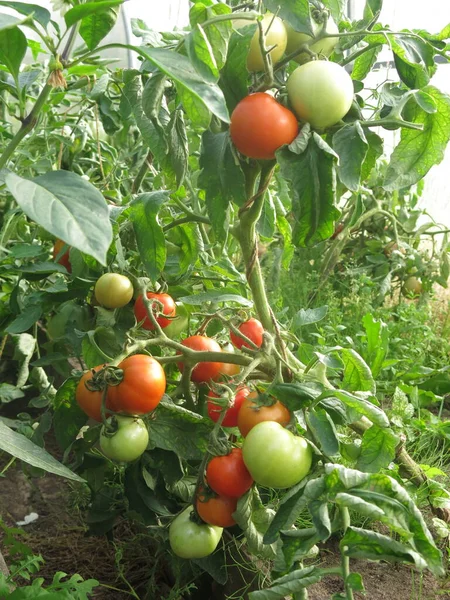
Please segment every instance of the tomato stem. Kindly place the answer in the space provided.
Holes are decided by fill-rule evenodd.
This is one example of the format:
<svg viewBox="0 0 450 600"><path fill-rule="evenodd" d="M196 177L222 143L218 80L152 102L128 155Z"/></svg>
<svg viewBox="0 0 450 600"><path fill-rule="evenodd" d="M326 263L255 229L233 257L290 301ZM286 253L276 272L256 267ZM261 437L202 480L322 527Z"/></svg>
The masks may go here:
<svg viewBox="0 0 450 600"><path fill-rule="evenodd" d="M354 600L353 589L352 589L349 581L350 573L350 558L344 553L348 549L345 545L341 550L342 554L342 559L341 563L342 567L342 574L344 581L346 596L347 600ZM350 516L349 511L347 507L341 507L341 517L342 515L344 535L350 525Z"/></svg>

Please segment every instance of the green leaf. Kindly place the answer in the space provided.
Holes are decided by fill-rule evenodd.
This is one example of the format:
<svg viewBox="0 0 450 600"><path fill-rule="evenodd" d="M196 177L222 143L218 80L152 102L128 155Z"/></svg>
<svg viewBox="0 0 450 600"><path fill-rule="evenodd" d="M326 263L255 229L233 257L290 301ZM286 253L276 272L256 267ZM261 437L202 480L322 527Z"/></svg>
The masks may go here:
<svg viewBox="0 0 450 600"><path fill-rule="evenodd" d="M307 412L307 417L306 417L308 428L312 432L313 437L326 456L332 456L339 453L339 443L335 426L331 418L325 410L321 408L316 408Z"/></svg>
<svg viewBox="0 0 450 600"><path fill-rule="evenodd" d="M363 319L363 324L366 332L367 340L367 346L364 354L372 372L373 377L377 378L381 370L388 351L389 337L387 325L380 320L375 319L371 313L367 313Z"/></svg>
<svg viewBox="0 0 450 600"><path fill-rule="evenodd" d="M392 49L394 53L394 59L398 74L403 82L411 89L422 88L428 84L437 67L434 61L434 57L435 51L432 45L425 41L416 37L401 35L389 35Z"/></svg>
<svg viewBox="0 0 450 600"><path fill-rule="evenodd" d="M0 449L8 453L26 463L43 470L74 481L84 482L84 480L59 462L45 450L38 446L22 435L13 431L0 420Z"/></svg>
<svg viewBox="0 0 450 600"><path fill-rule="evenodd" d="M344 378L342 384L344 388L350 391L367 391L375 393L376 387L372 374L368 365L358 353L352 349L341 349L340 352L344 365Z"/></svg>
<svg viewBox="0 0 450 600"><path fill-rule="evenodd" d="M424 111L413 99L408 102L404 112L405 120L424 125L423 131L418 131L406 129L402 129L400 142L394 149L386 175L384 186L386 190L390 191L413 185L422 179L435 164L439 164L443 159L447 144L450 139L450 97L431 85L423 89L436 102L437 112L431 114Z"/></svg>
<svg viewBox="0 0 450 600"><path fill-rule="evenodd" d="M156 191L139 195L130 205L129 213L135 234L141 260L150 278L154 281L158 279L164 267L166 260L166 249L164 233L158 219L158 214L161 208L167 201L170 192L160 191Z"/></svg>
<svg viewBox="0 0 450 600"><path fill-rule="evenodd" d="M294 330L298 329L303 326L313 324L318 322L325 318L328 312L328 306L326 305L313 309L300 309L295 316L293 322L293 326Z"/></svg>
<svg viewBox="0 0 450 600"><path fill-rule="evenodd" d="M248 85L249 73L247 69L247 58L250 44L257 27L255 23L243 27L239 32L234 32L230 38L227 61L221 73L219 84L224 94L228 109L231 113L239 102L248 94Z"/></svg>
<svg viewBox="0 0 450 600"><path fill-rule="evenodd" d="M368 179L372 171L375 166L377 159L383 154L384 144L382 138L373 132L371 131L366 131L365 136L368 143L368 149L367 153L366 158L362 166L361 175L361 179L364 183Z"/></svg>
<svg viewBox="0 0 450 600"><path fill-rule="evenodd" d="M334 223L338 218L341 212L335 207L336 189L336 181L335 164L337 157L334 153L317 134L313 134L304 153L297 155L284 148L277 155L283 177L288 181L292 194L293 212L297 219L292 241L297 245L303 247L312 246L330 237L334 232Z"/></svg>
<svg viewBox="0 0 450 600"><path fill-rule="evenodd" d="M302 410L308 406L322 393L323 389L321 385L311 382L309 383L279 383L272 385L268 391L272 396L284 404L292 411Z"/></svg>
<svg viewBox="0 0 450 600"><path fill-rule="evenodd" d="M320 398L321 400L334 397L342 401L345 405L354 410L358 413L367 417L375 424L381 427L385 428L389 427L389 421L384 411L363 396L358 396L341 390L330 392L325 392Z"/></svg>
<svg viewBox="0 0 450 600"><path fill-rule="evenodd" d="M380 471L385 468L394 460L396 448L400 439L395 435L391 429L383 428L372 425L364 434L362 439L361 452L357 464L357 468L364 472L375 473Z"/></svg>
<svg viewBox="0 0 450 600"><path fill-rule="evenodd" d="M46 28L51 18L51 13L45 8L36 4L27 3L1 0L0 2L0 6L6 6L15 10L21 14L28 16L31 15L39 23L45 28Z"/></svg>
<svg viewBox="0 0 450 600"><path fill-rule="evenodd" d="M360 187L362 167L367 155L368 147L368 143L363 130L359 122L354 123L343 127L333 136L333 147L339 156L338 175L343 185L352 191L357 191Z"/></svg>
<svg viewBox="0 0 450 600"><path fill-rule="evenodd" d="M75 396L78 380L72 378L66 380L58 390L53 401L54 414L53 415L53 427L55 434L56 440L61 449L64 451L74 442L81 428L85 425L88 418L81 409L76 401Z"/></svg>
<svg viewBox="0 0 450 600"><path fill-rule="evenodd" d="M214 54L213 48L207 36L205 31L200 24L197 24L185 39L187 54L192 64L205 81L215 83L218 81L220 73Z"/></svg>
<svg viewBox="0 0 450 600"><path fill-rule="evenodd" d="M226 62L227 56L229 39L232 33L232 25L231 21L224 21L222 22L212 23L204 29L204 33L211 49L215 64L220 72ZM202 2L192 7L190 11L190 21L193 28L196 26L201 25L204 21L213 19L215 16L231 14L232 9L224 3L218 3L212 6L206 7Z"/></svg>
<svg viewBox="0 0 450 600"><path fill-rule="evenodd" d="M167 135L169 151L168 157L176 176L177 188L179 188L183 183L188 170L189 150L186 127L182 110L175 110L172 114L171 119L167 128Z"/></svg>
<svg viewBox="0 0 450 600"><path fill-rule="evenodd" d="M15 386L8 383L0 383L0 403L6 404L24 396L25 395L20 389Z"/></svg>
<svg viewBox="0 0 450 600"><path fill-rule="evenodd" d="M92 256L102 264L106 266L106 255L112 240L112 229L109 217L109 211L105 200L101 193L90 183L76 174L68 171L52 171L31 180L24 179L13 173L8 173L5 178L5 182L9 190L26 215L53 235L83 252Z"/></svg>
<svg viewBox="0 0 450 600"><path fill-rule="evenodd" d="M377 60L378 56L382 49L382 44L370 45L365 52L355 60L353 67L352 74L352 79L358 81L363 81L371 71L373 67Z"/></svg>
<svg viewBox="0 0 450 600"><path fill-rule="evenodd" d="M276 552L275 545L269 545L264 543L263 538L275 514L273 510L264 506L261 500L257 489L253 487L243 496L239 499L236 510L233 516L239 526L244 532L250 552L258 557L270 559L274 557Z"/></svg>
<svg viewBox="0 0 450 600"><path fill-rule="evenodd" d="M337 24L340 21L345 12L347 4L347 0L322 0L322 4L330 9L331 15Z"/></svg>
<svg viewBox="0 0 450 600"><path fill-rule="evenodd" d="M186 296L179 298L180 301L187 304L195 306L200 306L207 302L220 303L225 303L232 302L242 306L249 307L253 307L253 302L239 295L230 293L226 293L226 290L211 290L211 291L190 296Z"/></svg>
<svg viewBox="0 0 450 600"><path fill-rule="evenodd" d="M250 600L281 600L299 592L320 581L324 575L319 568L312 566L296 570L276 580L272 583L271 587L258 591L251 592L248 596Z"/></svg>
<svg viewBox="0 0 450 600"><path fill-rule="evenodd" d="M278 0L264 0L264 4L268 10L277 15L292 26L296 31L306 33L313 36L314 32L312 26L310 11L310 6L308 0L283 0L282 2Z"/></svg>
<svg viewBox="0 0 450 600"><path fill-rule="evenodd" d="M209 115L206 123L205 115L213 114L223 121L229 124L229 116L224 97L222 92L216 84L205 82L197 72L188 58L176 52L161 48L150 48L145 51L141 48L135 48L139 53L175 81L179 95L186 111L193 124L205 127L209 125Z"/></svg>
<svg viewBox="0 0 450 600"><path fill-rule="evenodd" d="M205 189L207 210L214 230L220 240L224 240L228 231L229 217L229 206L233 201L240 206L245 200L245 178L239 163L235 157L228 132L215 134L207 130L202 137L202 148L200 160L201 173L199 179L199 185Z"/></svg>
<svg viewBox="0 0 450 600"><path fill-rule="evenodd" d="M95 2L88 2L88 3L75 6L68 11L64 16L67 27L69 27L80 20L99 12L103 12L107 9L119 6L125 0L102 0Z"/></svg>
<svg viewBox="0 0 450 600"><path fill-rule="evenodd" d="M275 233L276 219L276 211L273 199L270 192L266 194L260 217L257 224L257 230L260 236L264 238L272 239Z"/></svg>
<svg viewBox="0 0 450 600"><path fill-rule="evenodd" d="M118 8L108 7L103 10L94 13L87 16L82 19L79 32L81 37L85 42L89 50L95 49L98 44L113 28L116 22L118 14Z"/></svg>
<svg viewBox="0 0 450 600"><path fill-rule="evenodd" d="M29 19L27 19L21 20L11 15L0 13L0 31L2 31L6 29L15 28Z"/></svg>
<svg viewBox="0 0 450 600"><path fill-rule="evenodd" d="M27 48L27 41L25 35L18 27L0 30L0 63L4 64L13 77L17 80L19 73L21 64L25 56Z"/></svg>

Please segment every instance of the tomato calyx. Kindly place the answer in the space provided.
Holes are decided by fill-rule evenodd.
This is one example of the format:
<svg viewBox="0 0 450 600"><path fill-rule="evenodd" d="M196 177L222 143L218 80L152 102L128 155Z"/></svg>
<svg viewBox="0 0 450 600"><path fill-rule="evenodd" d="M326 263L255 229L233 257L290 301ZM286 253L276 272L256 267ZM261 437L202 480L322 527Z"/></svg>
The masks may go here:
<svg viewBox="0 0 450 600"><path fill-rule="evenodd" d="M88 390L92 392L103 391L109 386L115 386L120 384L123 380L124 373L122 369L111 365L105 365L99 371L92 370L92 379L87 380L85 384Z"/></svg>
<svg viewBox="0 0 450 600"><path fill-rule="evenodd" d="M261 392L256 389L257 397L252 398L252 402L255 406L250 409L257 412L263 407L270 407L275 405L278 401L277 399L266 392Z"/></svg>

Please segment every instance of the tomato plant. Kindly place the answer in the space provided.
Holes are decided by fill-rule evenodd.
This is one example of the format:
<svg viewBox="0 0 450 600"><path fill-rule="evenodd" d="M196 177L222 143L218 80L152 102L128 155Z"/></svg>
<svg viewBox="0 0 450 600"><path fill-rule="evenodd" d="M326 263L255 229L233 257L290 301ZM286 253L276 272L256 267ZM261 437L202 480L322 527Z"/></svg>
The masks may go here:
<svg viewBox="0 0 450 600"><path fill-rule="evenodd" d="M231 116L230 132L231 138L237 149L245 156L256 159L274 159L276 150L285 144L290 144L296 137L298 133L298 124L297 119L293 113L278 102L271 95L264 93L255 93L244 98L236 107Z"/></svg>
<svg viewBox="0 0 450 600"><path fill-rule="evenodd" d="M147 298L157 301L152 304L152 306L154 313L161 313L169 317L175 317L176 313L176 305L172 297L165 293L159 293L147 292ZM149 330L153 330L154 326L147 315L142 295L137 298L135 303L134 310L137 322L143 321L142 328ZM155 317L160 327L165 328L169 326L172 322L172 320L161 316ZM161 303L162 309L160 307L158 303Z"/></svg>
<svg viewBox="0 0 450 600"><path fill-rule="evenodd" d="M260 321L254 318L252 318L247 321L242 323L239 327L239 331L259 348L263 342L263 337L264 329ZM230 335L231 340L235 347L239 349L243 347L251 347L250 344L241 337L232 331Z"/></svg>
<svg viewBox="0 0 450 600"><path fill-rule="evenodd" d="M207 467L206 472L206 480L210 488L219 495L238 498L245 494L253 484L253 479L244 463L241 448L233 448L229 454L212 458Z"/></svg>
<svg viewBox="0 0 450 600"><path fill-rule="evenodd" d="M164 395L166 387L166 380L164 370L157 360L150 356L138 354L129 357L119 363L118 368L122 371L120 384L110 386L108 390L108 400L112 409L116 412L121 412L130 415L138 415L145 414L155 409Z"/></svg>
<svg viewBox="0 0 450 600"><path fill-rule="evenodd" d="M116 416L108 420L109 425L118 428L111 433L105 426L101 429L100 440L100 448L105 455L112 460L120 462L130 462L135 460L143 454L147 447L149 439L148 431L144 422L140 419L131 417Z"/></svg>
<svg viewBox="0 0 450 600"><path fill-rule="evenodd" d="M277 422L265 421L254 426L245 439L242 452L245 464L255 482L263 486L277 489L290 487L298 483L309 473L312 463L312 452L311 448L305 439L294 435Z"/></svg>
<svg viewBox="0 0 450 600"><path fill-rule="evenodd" d="M250 393L250 389L244 386L237 390L234 398L233 405L227 409L224 417L222 421L222 427L236 427L238 422L238 415L243 402ZM211 391L208 395L207 409L209 417L214 421L217 422L222 412L222 407L213 400L215 398L219 398L220 396ZM223 368L221 372L223 375Z"/></svg>
<svg viewBox="0 0 450 600"><path fill-rule="evenodd" d="M238 414L238 425L240 432L243 437L247 436L251 429L261 422L268 421L274 421L284 426L289 423L291 416L289 411L280 401L275 401L272 405L266 406L259 406L255 401L259 395L253 391L248 397L244 399Z"/></svg>
<svg viewBox="0 0 450 600"><path fill-rule="evenodd" d="M97 302L106 308L113 309L123 307L129 303L133 296L134 290L130 280L125 276L115 273L105 273L96 281L94 292Z"/></svg>
<svg viewBox="0 0 450 600"><path fill-rule="evenodd" d="M232 516L237 507L237 500L238 499L219 495L206 498L204 494L201 491L197 498L196 504L196 508L199 515L205 523L223 528L230 527L236 524L236 522Z"/></svg>
<svg viewBox="0 0 450 600"><path fill-rule="evenodd" d="M192 371L191 380L196 383L202 383L217 379L221 373L222 367L222 363L218 362L213 362L205 361L197 364ZM220 345L214 340L206 336L194 335L182 340L182 345L192 350L199 352L222 352ZM184 369L184 363L181 362L177 365L182 372Z"/></svg>
<svg viewBox="0 0 450 600"><path fill-rule="evenodd" d="M205 557L213 553L217 547L222 536L223 528L206 524L199 524L191 520L192 506L188 506L185 510L178 515L172 522L169 529L169 538L171 549L177 556L187 559L196 559Z"/></svg>
<svg viewBox="0 0 450 600"><path fill-rule="evenodd" d="M297 116L300 120L309 122L313 128L325 129L339 122L348 112L352 104L354 91L352 79L343 67L332 62L326 61L313 61L298 67L290 76L287 83L287 88L290 102Z"/></svg>

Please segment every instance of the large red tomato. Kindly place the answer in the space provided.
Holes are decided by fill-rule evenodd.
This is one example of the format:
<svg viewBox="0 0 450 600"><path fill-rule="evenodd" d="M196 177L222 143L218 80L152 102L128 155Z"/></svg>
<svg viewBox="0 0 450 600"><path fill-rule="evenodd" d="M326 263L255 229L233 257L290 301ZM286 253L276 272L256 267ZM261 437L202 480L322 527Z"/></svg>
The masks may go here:
<svg viewBox="0 0 450 600"><path fill-rule="evenodd" d="M238 498L245 494L253 484L253 480L244 462L241 448L233 448L231 452L227 455L214 457L209 463L206 470L206 480L210 488L218 494L231 497Z"/></svg>
<svg viewBox="0 0 450 600"><path fill-rule="evenodd" d="M268 421L276 422L284 426L288 424L291 416L289 411L281 402L277 401L272 406L258 406L254 401L258 396L257 392L252 392L244 401L238 415L238 426L242 436L246 437L250 430L256 425L261 422Z"/></svg>
<svg viewBox="0 0 450 600"><path fill-rule="evenodd" d="M196 502L196 508L198 513L202 520L206 523L220 527L228 527L234 525L236 522L232 516L237 507L237 498L233 498L225 496L218 496L207 499L200 493Z"/></svg>
<svg viewBox="0 0 450 600"><path fill-rule="evenodd" d="M254 343L258 348L262 346L264 329L260 321L254 318L252 318L247 321L242 323L239 327L239 331ZM242 338L233 332L231 332L230 337L232 342L237 349L241 349L243 346L250 347L250 345Z"/></svg>
<svg viewBox="0 0 450 600"><path fill-rule="evenodd" d="M120 412L129 415L138 415L145 414L155 409L163 397L166 387L166 380L164 371L162 367L155 359L150 356L138 354L128 357L117 366L123 370L123 379L121 383L117 385L109 387L108 394L108 400L112 409L116 412Z"/></svg>
<svg viewBox="0 0 450 600"><path fill-rule="evenodd" d="M235 396L233 405L227 409L225 416L222 422L222 427L236 427L238 420L238 414L245 398L251 393L249 388L245 387L241 387L237 392ZM211 391L208 395L207 409L209 417L215 422L217 422L222 411L222 407L210 399L221 397Z"/></svg>
<svg viewBox="0 0 450 600"><path fill-rule="evenodd" d="M163 293L159 293L147 292L147 298L159 301L163 306L163 314L173 318L176 314L176 305L173 299L170 295ZM142 295L140 295L135 302L134 311L136 318L138 322L144 321L142 327L148 330L154 330L154 326L147 315ZM172 320L162 317L158 317L156 320L162 329L171 324ZM153 307L154 311L161 312L158 304L154 302Z"/></svg>
<svg viewBox="0 0 450 600"><path fill-rule="evenodd" d="M298 133L298 124L296 115L276 101L271 95L261 92L246 96L236 107L231 116L230 134L233 142L238 150L245 156L256 159L275 159L275 151L285 144L290 144L296 137Z"/></svg>
<svg viewBox="0 0 450 600"><path fill-rule="evenodd" d="M221 373L222 363L218 362L199 362L194 368L191 375L191 380L196 383L201 383L217 379ZM221 347L216 341L208 337L199 335L194 335L184 339L181 343L186 347L196 351L205 352L221 352ZM178 363L178 367L182 372L184 368L184 363Z"/></svg>

